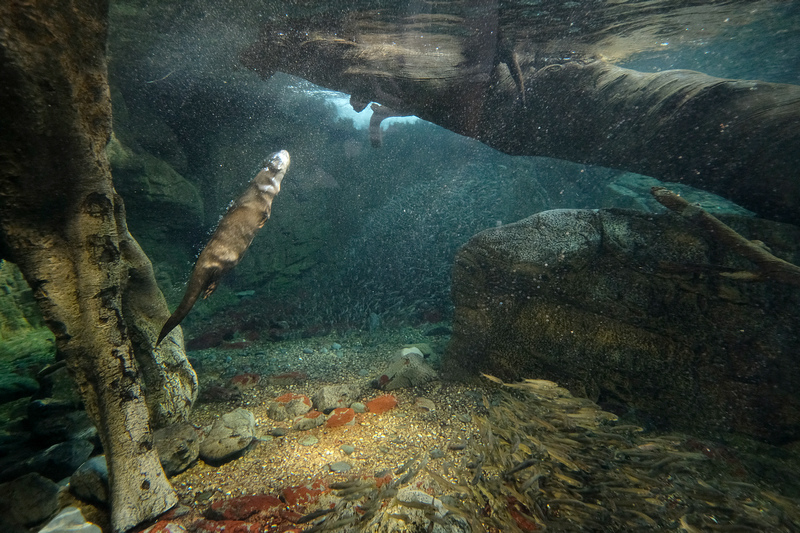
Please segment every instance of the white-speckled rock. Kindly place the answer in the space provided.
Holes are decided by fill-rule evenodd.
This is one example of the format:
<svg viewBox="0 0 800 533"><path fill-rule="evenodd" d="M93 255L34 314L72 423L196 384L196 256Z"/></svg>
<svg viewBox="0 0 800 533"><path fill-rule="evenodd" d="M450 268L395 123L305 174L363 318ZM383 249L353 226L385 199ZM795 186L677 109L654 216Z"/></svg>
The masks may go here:
<svg viewBox="0 0 800 533"><path fill-rule="evenodd" d="M91 522L87 522L78 508L70 506L60 511L50 522L41 529L39 533L102 533L101 528Z"/></svg>
<svg viewBox="0 0 800 533"><path fill-rule="evenodd" d="M419 349L415 348L403 348L394 356L385 374L388 378L388 381L382 388L386 390L419 386L433 380L438 378L436 371L424 362L423 356Z"/></svg>

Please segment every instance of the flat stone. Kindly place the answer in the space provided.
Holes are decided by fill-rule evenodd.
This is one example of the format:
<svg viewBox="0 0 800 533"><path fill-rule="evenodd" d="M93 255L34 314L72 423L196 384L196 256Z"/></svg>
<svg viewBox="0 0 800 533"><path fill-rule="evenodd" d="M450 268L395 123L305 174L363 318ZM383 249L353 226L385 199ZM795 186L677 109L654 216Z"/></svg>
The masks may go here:
<svg viewBox="0 0 800 533"><path fill-rule="evenodd" d="M29 473L9 482L0 484L0 515L12 524L16 525L29 526L42 522L54 513L58 508L58 498L59 486L51 480L37 473Z"/></svg>
<svg viewBox="0 0 800 533"><path fill-rule="evenodd" d="M435 405L433 401L427 398L417 397L414 403L414 407L420 410L425 411L431 411L435 410Z"/></svg>
<svg viewBox="0 0 800 533"><path fill-rule="evenodd" d="M233 459L245 450L254 439L255 421L253 413L243 408L238 408L233 411L223 415L214 422L208 434L200 445L199 455L205 461L213 464L227 461Z"/></svg>
<svg viewBox="0 0 800 533"><path fill-rule="evenodd" d="M352 468L352 464L342 461L338 461L330 464L329 469L333 472L340 473L349 472Z"/></svg>
<svg viewBox="0 0 800 533"><path fill-rule="evenodd" d="M38 532L41 533L102 533L101 528L93 523L86 521L79 508L70 506L63 509Z"/></svg>
<svg viewBox="0 0 800 533"><path fill-rule="evenodd" d="M3 472L3 478L12 478L24 474L32 472L40 473L54 481L59 481L72 475L89 457L94 449L94 444L86 440L71 440L54 445L22 462L9 468Z"/></svg>
<svg viewBox="0 0 800 533"><path fill-rule="evenodd" d="M354 387L347 385L328 385L320 388L312 397L314 408L325 413L329 412L335 408L346 407L350 407L350 405L359 395L359 391Z"/></svg>
<svg viewBox="0 0 800 533"><path fill-rule="evenodd" d="M306 431L325 424L326 418L320 411L312 410L305 414L294 419L292 426L292 429L299 431Z"/></svg>
<svg viewBox="0 0 800 533"><path fill-rule="evenodd" d="M282 437L288 434L289 432L289 428L281 427L277 427L270 430L270 435L274 437Z"/></svg>
<svg viewBox="0 0 800 533"><path fill-rule="evenodd" d="M268 415L272 420L280 421L289 418L293 418L306 413L312 409L312 401L305 395L293 393L287 393L277 397L272 403L271 401L268 407Z"/></svg>
<svg viewBox="0 0 800 533"><path fill-rule="evenodd" d="M354 425L355 421L355 413L353 409L349 408L335 408L328 416L326 420L326 427L331 428L339 427L349 425Z"/></svg>
<svg viewBox="0 0 800 533"><path fill-rule="evenodd" d="M155 431L153 435L154 444L158 452L161 463L167 476L172 476L185 470L199 457L200 443L200 437L192 424L185 422L170 425Z"/></svg>
<svg viewBox="0 0 800 533"><path fill-rule="evenodd" d="M371 400L366 403L366 406L369 412L377 414L384 413L396 407L398 403L397 399L394 395L386 394Z"/></svg>
<svg viewBox="0 0 800 533"><path fill-rule="evenodd" d="M318 443L319 439L316 437L312 435L307 435L309 436L304 437L298 441L300 445L305 446L312 446Z"/></svg>
<svg viewBox="0 0 800 533"><path fill-rule="evenodd" d="M426 358L430 357L434 352L433 348L427 343L416 343L412 344L404 345L403 349L407 349L416 348L417 351Z"/></svg>
<svg viewBox="0 0 800 533"><path fill-rule="evenodd" d="M104 504L108 502L108 473L105 455L100 455L91 458L85 462L75 471L70 478L69 487L71 493L78 498L89 503Z"/></svg>
<svg viewBox="0 0 800 533"><path fill-rule="evenodd" d="M267 417L275 421L281 421L285 420L289 418L286 408L285 404L273 401L268 404L267 409Z"/></svg>
<svg viewBox="0 0 800 533"><path fill-rule="evenodd" d="M262 533L263 529L260 524L234 520L224 520L220 521L208 520L199 520L192 523L192 529L193 533L222 533L226 532L245 533Z"/></svg>

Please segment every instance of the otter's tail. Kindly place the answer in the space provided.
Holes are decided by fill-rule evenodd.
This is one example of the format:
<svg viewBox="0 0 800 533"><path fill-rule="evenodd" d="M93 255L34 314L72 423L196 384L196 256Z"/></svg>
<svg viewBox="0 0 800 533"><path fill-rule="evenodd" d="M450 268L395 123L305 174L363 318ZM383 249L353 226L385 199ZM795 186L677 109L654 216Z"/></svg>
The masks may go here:
<svg viewBox="0 0 800 533"><path fill-rule="evenodd" d="M191 310L202 292L208 295L216 284L217 277L214 272L205 270L201 272L193 272L182 300L178 306L166 322L163 327L158 337L156 346L176 327L178 326Z"/></svg>

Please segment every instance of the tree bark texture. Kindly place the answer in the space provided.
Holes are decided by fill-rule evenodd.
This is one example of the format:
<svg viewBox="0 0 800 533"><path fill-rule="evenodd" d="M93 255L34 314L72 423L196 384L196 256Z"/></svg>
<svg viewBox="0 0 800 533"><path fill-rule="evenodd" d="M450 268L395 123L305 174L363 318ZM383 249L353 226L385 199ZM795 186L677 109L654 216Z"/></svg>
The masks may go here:
<svg viewBox="0 0 800 533"><path fill-rule="evenodd" d="M665 2L630 2L573 20L583 28L596 27L571 34L563 23L570 18L538 18L534 12L557 8L562 2L543 1L535 10L521 2L504 2L500 6L464 1L443 3L441 12L403 13L396 6L374 11L333 12L266 23L259 40L241 54L241 62L266 77L279 70L352 95L356 101L385 103L399 114L413 114L510 154L553 157L633 171L668 181L678 181L720 194L768 218L800 223L800 184L796 170L800 164L800 87L785 84L722 79L687 70L644 73L622 68L599 58L603 39L661 23L667 33L672 8ZM700 9L691 2L673 2L672 7ZM615 15L615 10L631 5L631 12Z"/></svg>
<svg viewBox="0 0 800 533"><path fill-rule="evenodd" d="M0 4L0 240L0 252L18 265L33 290L47 323L56 336L57 349L65 359L80 389L88 413L96 424L108 460L113 530L122 532L160 514L177 503L176 494L163 473L151 434L150 424L186 419L196 394L196 377L180 345L174 343L155 351L154 342L160 325L170 314L155 281L150 262L128 232L122 200L114 191L105 150L112 129L105 53L108 5L106 0L59 2L9 0Z"/></svg>

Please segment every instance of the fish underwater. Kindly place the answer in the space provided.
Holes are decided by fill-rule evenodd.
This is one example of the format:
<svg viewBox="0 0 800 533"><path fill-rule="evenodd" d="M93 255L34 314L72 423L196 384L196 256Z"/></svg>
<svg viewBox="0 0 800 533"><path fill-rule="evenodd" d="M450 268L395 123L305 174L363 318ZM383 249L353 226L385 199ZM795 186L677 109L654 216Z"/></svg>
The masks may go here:
<svg viewBox="0 0 800 533"><path fill-rule="evenodd" d="M263 226L270 216L273 199L279 193L282 180L291 163L288 151L282 150L270 156L264 166L252 180L243 194L234 202L220 221L209 241L199 255L180 304L165 323L158 337L157 346L188 314L202 292L204 299L213 292L222 276L237 265L252 242L258 230Z"/></svg>

